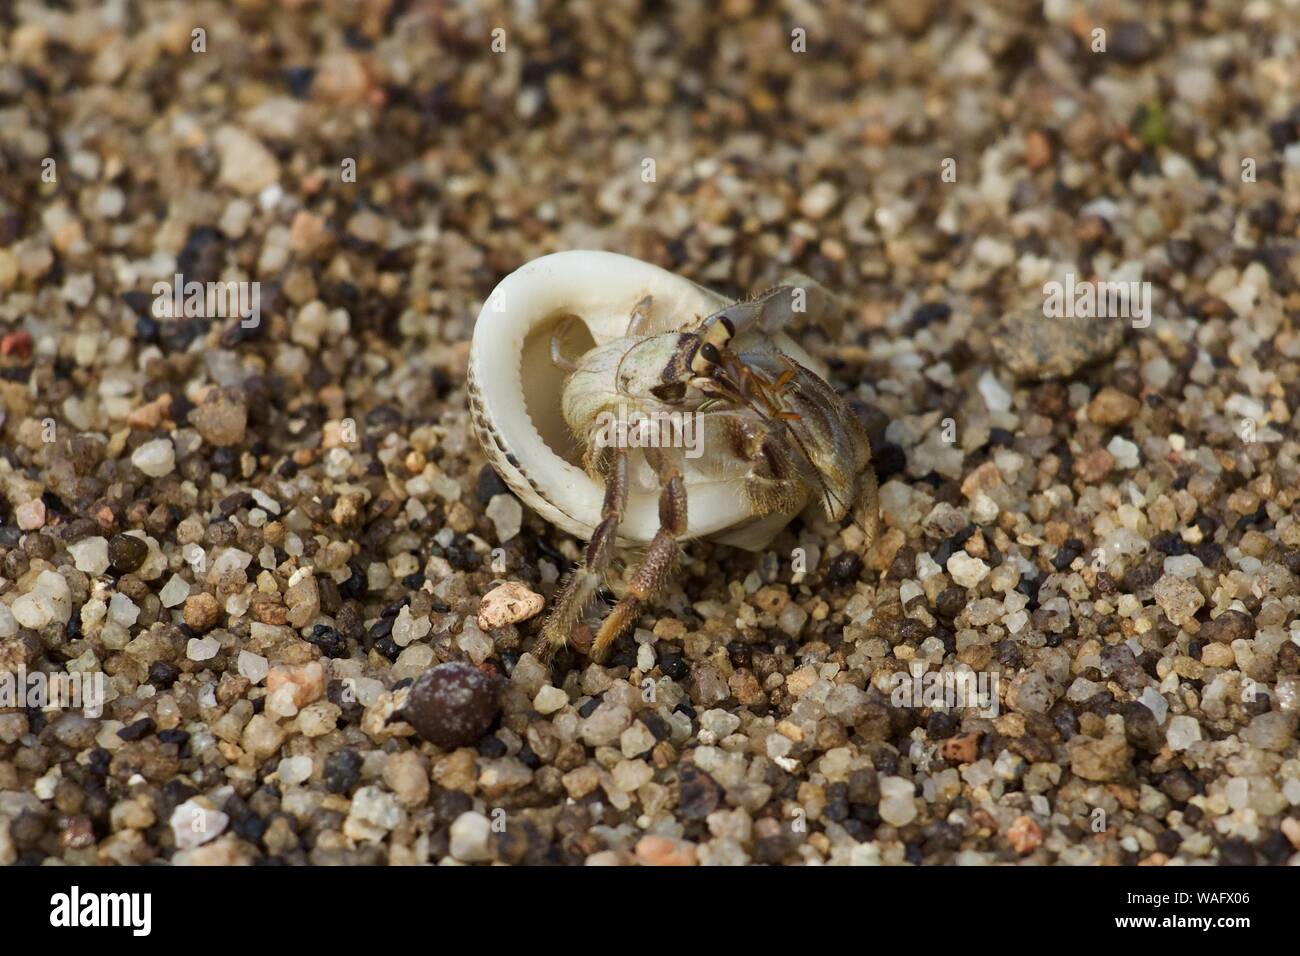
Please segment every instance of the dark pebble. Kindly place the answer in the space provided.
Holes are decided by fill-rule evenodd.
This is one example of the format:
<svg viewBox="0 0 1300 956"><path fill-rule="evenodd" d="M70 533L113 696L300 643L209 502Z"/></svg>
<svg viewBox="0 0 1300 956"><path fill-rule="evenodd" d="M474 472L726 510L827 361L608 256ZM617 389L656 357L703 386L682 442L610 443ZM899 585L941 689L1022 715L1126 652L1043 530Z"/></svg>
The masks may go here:
<svg viewBox="0 0 1300 956"><path fill-rule="evenodd" d="M1248 640L1253 638L1255 632L1254 621L1250 615L1242 611L1228 610L1202 626L1200 637L1204 640L1229 644L1238 639Z"/></svg>
<svg viewBox="0 0 1300 956"><path fill-rule="evenodd" d="M1064 571L1068 569L1077 557L1081 556L1084 546L1078 538L1071 538L1064 542L1051 562L1056 571Z"/></svg>
<svg viewBox="0 0 1300 956"><path fill-rule="evenodd" d="M152 733L155 728L155 723L152 718L144 717L122 728L118 732L119 738L125 741L136 741Z"/></svg>
<svg viewBox="0 0 1300 956"><path fill-rule="evenodd" d="M1254 866L1256 862L1254 850L1245 840L1238 838L1223 841L1219 846L1219 860L1221 865L1232 866Z"/></svg>
<svg viewBox="0 0 1300 956"><path fill-rule="evenodd" d="M339 658L348 656L347 641L333 628L323 624L317 624L306 639L310 643L318 647L324 656L331 658Z"/></svg>
<svg viewBox="0 0 1300 956"><path fill-rule="evenodd" d="M943 590L936 598L935 608L939 615L949 620L956 618L967 605L968 597L966 589L955 586Z"/></svg>
<svg viewBox="0 0 1300 956"><path fill-rule="evenodd" d="M1163 532L1151 538L1151 544L1154 549L1169 556L1183 556L1189 552L1189 548L1180 534L1173 532Z"/></svg>
<svg viewBox="0 0 1300 956"><path fill-rule="evenodd" d="M149 683L158 688L170 688L179 677L180 671L175 665L164 661L156 661L150 665L148 675Z"/></svg>
<svg viewBox="0 0 1300 956"><path fill-rule="evenodd" d="M499 713L498 682L467 663L450 662L435 666L421 674L412 687L404 713L405 720L425 739L445 750L473 744L487 732Z"/></svg>
<svg viewBox="0 0 1300 956"><path fill-rule="evenodd" d="M647 710L638 718L658 741L667 740L671 735L671 726L655 712Z"/></svg>
<svg viewBox="0 0 1300 956"><path fill-rule="evenodd" d="M118 533L109 540L108 553L110 565L117 574L125 574L132 573L139 569L148 555L148 547L144 541L137 537Z"/></svg>
<svg viewBox="0 0 1300 956"><path fill-rule="evenodd" d="M1188 239L1172 238L1166 242L1166 253L1170 263L1174 268L1180 271L1189 271L1195 263L1199 253L1196 243Z"/></svg>
<svg viewBox="0 0 1300 956"><path fill-rule="evenodd" d="M679 813L682 818L688 820L703 820L719 806L722 798L722 789L709 774L691 765L681 767L679 773Z"/></svg>
<svg viewBox="0 0 1300 956"><path fill-rule="evenodd" d="M1158 50L1158 44L1146 26L1141 21L1121 21L1114 26L1111 33L1109 49L1121 62L1128 64L1140 63L1150 58Z"/></svg>
<svg viewBox="0 0 1300 956"><path fill-rule="evenodd" d="M476 490L476 498L481 505L486 506L495 495L509 493L510 489L490 465L485 464L480 471L477 479Z"/></svg>
<svg viewBox="0 0 1300 956"><path fill-rule="evenodd" d="M950 714L943 712L934 712L930 717L927 723L926 734L932 740L940 740L952 737L958 729L958 721Z"/></svg>
<svg viewBox="0 0 1300 956"><path fill-rule="evenodd" d="M856 551L845 551L838 555L830 562L827 572L827 582L832 586L840 587L852 584L859 580L862 570L863 564L861 556Z"/></svg>
<svg viewBox="0 0 1300 956"><path fill-rule="evenodd" d="M913 313L905 331L909 334L924 328L932 324L946 320L952 315L952 306L942 302L929 302L919 306Z"/></svg>
<svg viewBox="0 0 1300 956"><path fill-rule="evenodd" d="M672 652L664 652L659 657L659 666L663 674L676 681L685 678L689 673L689 668L680 653Z"/></svg>
<svg viewBox="0 0 1300 956"><path fill-rule="evenodd" d="M431 805L435 820L442 825L448 825L463 813L473 809L474 802L472 798L460 791L448 790L441 790L432 798Z"/></svg>
<svg viewBox="0 0 1300 956"><path fill-rule="evenodd" d="M345 749L331 753L326 759L323 770L323 777L326 788L332 793L349 794L359 781L363 759L356 751Z"/></svg>
<svg viewBox="0 0 1300 956"><path fill-rule="evenodd" d="M884 483L894 476L903 473L906 468L906 453L900 445L892 442L883 442L877 447L872 450L872 464L879 483Z"/></svg>
<svg viewBox="0 0 1300 956"><path fill-rule="evenodd" d="M851 804L874 806L878 804L880 796L878 775L876 770L872 768L861 768L850 773L848 779L848 799Z"/></svg>

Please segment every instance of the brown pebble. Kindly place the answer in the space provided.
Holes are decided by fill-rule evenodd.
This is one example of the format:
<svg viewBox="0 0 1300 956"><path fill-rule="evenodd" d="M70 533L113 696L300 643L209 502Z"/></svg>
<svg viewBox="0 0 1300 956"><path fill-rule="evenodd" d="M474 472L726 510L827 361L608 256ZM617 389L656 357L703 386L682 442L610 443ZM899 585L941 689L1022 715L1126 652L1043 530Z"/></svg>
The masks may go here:
<svg viewBox="0 0 1300 956"><path fill-rule="evenodd" d="M643 866L693 866L697 864L697 854L694 844L681 840L659 835L646 835L639 840L635 849L636 857Z"/></svg>
<svg viewBox="0 0 1300 956"><path fill-rule="evenodd" d="M1230 609L1224 612L1204 625L1200 633L1203 639L1229 644L1238 639L1249 640L1254 636L1255 628L1253 618L1244 612Z"/></svg>
<svg viewBox="0 0 1300 956"><path fill-rule="evenodd" d="M536 615L543 609L544 603L542 596L534 592L524 585L517 582L506 582L494 588L484 596L478 609L477 616L479 626L484 632L526 620Z"/></svg>
<svg viewBox="0 0 1300 956"><path fill-rule="evenodd" d="M1048 165L1053 159L1050 141L1040 130L1032 130L1025 136L1025 164L1031 170L1036 171Z"/></svg>
<svg viewBox="0 0 1300 956"><path fill-rule="evenodd" d="M443 749L452 749L476 743L490 728L500 709L498 682L471 665L463 662L448 662L426 670L413 684L405 707L404 718L423 738Z"/></svg>
<svg viewBox="0 0 1300 956"><path fill-rule="evenodd" d="M1008 840L1017 853L1024 855L1030 853L1042 843L1042 830L1033 819L1026 815L1021 815L1014 820L1007 834Z"/></svg>
<svg viewBox="0 0 1300 956"><path fill-rule="evenodd" d="M247 423L247 409L236 389L215 389L210 391L201 405L190 413L189 421L209 444L220 447L240 445L244 440Z"/></svg>
<svg viewBox="0 0 1300 956"><path fill-rule="evenodd" d="M1092 449L1085 454L1075 459L1073 469L1075 476L1090 485L1099 482L1114 468L1115 458L1104 448L1097 447Z"/></svg>
<svg viewBox="0 0 1300 956"><path fill-rule="evenodd" d="M941 748L941 754L945 760L960 763L971 763L977 758L979 741L981 736L979 733L970 733L946 739Z"/></svg>
<svg viewBox="0 0 1300 956"><path fill-rule="evenodd" d="M1100 391L1088 405L1088 419L1105 427L1115 427L1126 423L1134 418L1141 409L1141 404L1137 399L1109 386Z"/></svg>
<svg viewBox="0 0 1300 956"><path fill-rule="evenodd" d="M205 632L214 626L217 622L220 612L217 600L213 595L206 592L200 592L187 598L184 604L183 617L186 625L196 632Z"/></svg>

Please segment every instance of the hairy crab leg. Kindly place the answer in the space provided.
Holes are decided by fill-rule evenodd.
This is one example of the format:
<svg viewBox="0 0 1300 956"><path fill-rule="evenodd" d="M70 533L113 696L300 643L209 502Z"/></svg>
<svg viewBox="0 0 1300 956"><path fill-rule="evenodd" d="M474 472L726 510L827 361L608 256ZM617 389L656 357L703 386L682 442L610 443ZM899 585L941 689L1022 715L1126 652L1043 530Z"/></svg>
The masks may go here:
<svg viewBox="0 0 1300 956"><path fill-rule="evenodd" d="M660 455L651 454L651 449L646 449L648 458L659 473L661 488L659 506L660 526L629 580L626 593L602 623L593 643L589 656L595 661L603 660L610 645L632 626L644 603L671 579L680 553L680 545L677 538L687 530L687 497L684 482L676 467L665 463Z"/></svg>
<svg viewBox="0 0 1300 956"><path fill-rule="evenodd" d="M605 465L605 494L602 510L602 518L587 546L583 562L572 571L556 599L554 607L543 628L542 637L535 652L545 664L560 648L566 645L574 628L582 619L593 600L614 555L617 528L627 501L628 483L628 451L623 448L611 449L612 457Z"/></svg>

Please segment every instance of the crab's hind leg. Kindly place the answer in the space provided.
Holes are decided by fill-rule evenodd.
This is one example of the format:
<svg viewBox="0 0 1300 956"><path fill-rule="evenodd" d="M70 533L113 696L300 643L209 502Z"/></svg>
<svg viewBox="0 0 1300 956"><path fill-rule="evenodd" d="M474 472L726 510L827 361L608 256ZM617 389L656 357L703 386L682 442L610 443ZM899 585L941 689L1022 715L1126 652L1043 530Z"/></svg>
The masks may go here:
<svg viewBox="0 0 1300 956"><path fill-rule="evenodd" d="M575 626L580 622L594 599L613 558L617 529L626 505L628 486L628 466L627 449L610 448L601 470L605 477L605 494L602 509L602 518L586 548L583 561L569 575L556 599L554 607L543 628L542 637L534 651L546 663L566 643Z"/></svg>
<svg viewBox="0 0 1300 956"><path fill-rule="evenodd" d="M677 468L647 448L647 457L658 471L661 489L659 504L660 526L628 582L626 593L602 623L591 648L590 657L597 662L603 659L610 645L632 626L643 605L670 580L675 570L680 551L678 538L687 531L687 497L684 482Z"/></svg>
<svg viewBox="0 0 1300 956"><path fill-rule="evenodd" d="M864 465L858 481L858 492L853 511L854 520L864 534L863 553L869 550L877 539L879 528L880 514L878 480L871 462L868 460Z"/></svg>

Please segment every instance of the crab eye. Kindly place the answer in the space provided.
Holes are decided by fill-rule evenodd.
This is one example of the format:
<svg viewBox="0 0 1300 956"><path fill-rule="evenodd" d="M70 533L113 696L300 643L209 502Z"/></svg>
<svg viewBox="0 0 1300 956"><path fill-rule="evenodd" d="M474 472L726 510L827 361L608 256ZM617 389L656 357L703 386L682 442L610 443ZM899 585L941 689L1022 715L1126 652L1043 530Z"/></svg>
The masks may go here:
<svg viewBox="0 0 1300 956"><path fill-rule="evenodd" d="M697 375L708 375L712 367L716 367L720 361L720 354L715 346L707 341L701 344L691 362L691 371Z"/></svg>
<svg viewBox="0 0 1300 956"><path fill-rule="evenodd" d="M684 400L686 391L686 383L678 381L664 384L653 387L650 391L655 398L666 404L679 404Z"/></svg>

